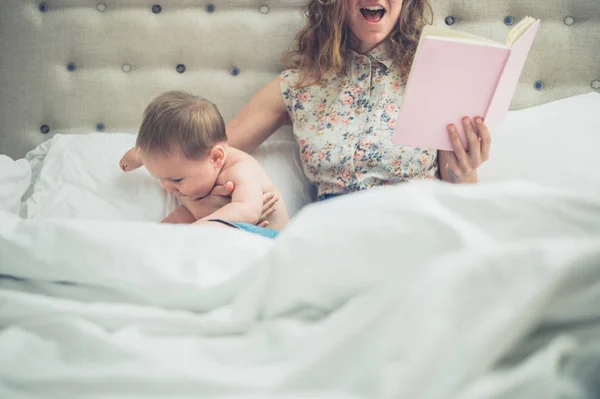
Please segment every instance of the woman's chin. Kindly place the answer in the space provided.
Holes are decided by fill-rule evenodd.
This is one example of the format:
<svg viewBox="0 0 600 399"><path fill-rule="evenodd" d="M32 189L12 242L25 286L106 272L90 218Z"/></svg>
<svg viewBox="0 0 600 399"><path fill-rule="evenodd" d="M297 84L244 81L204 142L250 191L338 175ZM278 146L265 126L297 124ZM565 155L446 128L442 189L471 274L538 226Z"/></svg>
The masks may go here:
<svg viewBox="0 0 600 399"><path fill-rule="evenodd" d="M382 34L378 34L376 35L372 35L364 36L364 40L359 39L359 43L354 49L360 53L365 53L371 50L376 47L382 42L386 39L386 36Z"/></svg>

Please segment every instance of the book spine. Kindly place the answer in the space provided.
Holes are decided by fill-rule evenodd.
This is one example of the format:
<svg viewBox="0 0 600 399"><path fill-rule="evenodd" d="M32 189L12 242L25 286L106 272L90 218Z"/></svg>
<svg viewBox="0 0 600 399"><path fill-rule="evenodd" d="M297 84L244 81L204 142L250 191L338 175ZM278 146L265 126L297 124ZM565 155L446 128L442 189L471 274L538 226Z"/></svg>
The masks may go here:
<svg viewBox="0 0 600 399"><path fill-rule="evenodd" d="M511 103L516 90L530 50L537 32L539 25L539 20L529 28L512 46L507 49L508 55L494 93L488 106L485 118L488 128L493 129L499 125L504 119L510 108Z"/></svg>
<svg viewBox="0 0 600 399"><path fill-rule="evenodd" d="M490 114L490 110L494 101L497 96L500 85L506 72L506 68L511 55L511 49L509 48L506 54L502 68L502 72L499 75L496 81L492 96L490 97L484 113L483 117L486 122L489 114ZM488 128L492 128L490 125Z"/></svg>

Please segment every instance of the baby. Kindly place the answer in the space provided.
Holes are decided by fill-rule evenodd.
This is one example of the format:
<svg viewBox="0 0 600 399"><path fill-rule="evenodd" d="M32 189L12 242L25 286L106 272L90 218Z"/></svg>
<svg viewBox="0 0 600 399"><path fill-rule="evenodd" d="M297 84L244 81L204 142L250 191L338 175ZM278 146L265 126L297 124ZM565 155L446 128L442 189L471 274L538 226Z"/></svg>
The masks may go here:
<svg viewBox="0 0 600 399"><path fill-rule="evenodd" d="M162 221L166 223L216 223L228 225L272 237L288 223L288 213L284 203L280 200L275 210L267 219L269 230L256 227L263 211L263 193L272 192L281 199L279 192L260 164L251 156L228 145L224 121L215 105L205 99L177 91L170 91L157 96L146 108L136 141L136 146L128 151L119 163L123 171L130 171L144 165L150 174L158 179L163 188L177 197L182 205ZM211 214L206 214L205 207L199 206L199 200L209 195L216 185L224 185L231 181L234 187L231 197L231 202Z"/></svg>

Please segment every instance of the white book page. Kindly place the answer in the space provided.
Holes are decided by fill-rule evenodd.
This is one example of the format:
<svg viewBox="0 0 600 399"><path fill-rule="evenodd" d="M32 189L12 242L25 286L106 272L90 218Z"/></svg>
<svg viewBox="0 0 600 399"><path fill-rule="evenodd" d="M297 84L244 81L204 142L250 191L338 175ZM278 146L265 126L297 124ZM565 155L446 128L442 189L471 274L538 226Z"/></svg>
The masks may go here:
<svg viewBox="0 0 600 399"><path fill-rule="evenodd" d="M514 27L512 28L507 36L506 43L508 47L512 46L531 26L537 21L533 18L528 16L522 20Z"/></svg>
<svg viewBox="0 0 600 399"><path fill-rule="evenodd" d="M472 34L450 29L436 27L428 25L424 27L423 32L423 36L428 37L436 37L454 39L458 39L470 42L477 43L486 43L500 45L502 45L490 39Z"/></svg>

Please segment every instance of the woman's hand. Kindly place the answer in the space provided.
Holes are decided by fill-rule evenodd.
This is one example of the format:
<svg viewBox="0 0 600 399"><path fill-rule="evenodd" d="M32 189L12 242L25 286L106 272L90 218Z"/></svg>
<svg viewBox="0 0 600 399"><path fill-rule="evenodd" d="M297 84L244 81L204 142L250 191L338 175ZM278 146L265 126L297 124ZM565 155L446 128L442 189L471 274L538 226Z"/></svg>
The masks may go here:
<svg viewBox="0 0 600 399"><path fill-rule="evenodd" d="M274 213L276 209L276 205L279 199L274 193L271 192L263 194L263 210L257 224L260 227L268 227L269 223L266 219L273 213Z"/></svg>
<svg viewBox="0 0 600 399"><path fill-rule="evenodd" d="M209 213L212 213L223 207L231 202L231 194L233 193L234 187L233 182L228 182L224 185L219 185L215 186L209 195L202 200L209 200L209 205L211 209ZM276 209L276 205L279 199L273 192L268 192L263 194L263 208L262 213L257 224L260 227L267 227L270 223L266 220Z"/></svg>
<svg viewBox="0 0 600 399"><path fill-rule="evenodd" d="M462 146L456 127L452 124L448 126L448 131L454 151L450 151L440 150L438 156L439 167L442 180L454 183L476 183L478 180L477 170L481 164L489 159L490 152L491 136L489 131L482 118L476 117L474 125L469 118L465 117L462 121L468 144L466 149Z"/></svg>

